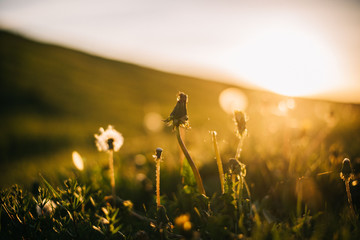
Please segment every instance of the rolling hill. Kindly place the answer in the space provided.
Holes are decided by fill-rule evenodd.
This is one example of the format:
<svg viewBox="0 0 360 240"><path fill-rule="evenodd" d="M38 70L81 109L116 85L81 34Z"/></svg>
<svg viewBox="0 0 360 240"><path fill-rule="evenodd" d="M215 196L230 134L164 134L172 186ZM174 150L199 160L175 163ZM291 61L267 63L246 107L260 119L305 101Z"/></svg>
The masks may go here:
<svg viewBox="0 0 360 240"><path fill-rule="evenodd" d="M228 85L158 71L126 63L113 61L56 46L35 42L14 34L2 31L0 35L0 83L1 99L0 103L1 119L0 154L2 169L13 169L12 163L17 162L37 161L63 151L67 152L74 148L90 148L94 146L93 134L97 132L100 126L105 127L109 124L114 125L125 136L125 152L134 152L137 147L126 147L127 143L137 142L145 136L150 134L152 138L156 137L145 128L143 123L144 115L149 112L157 112L165 119L171 111L176 101L177 91L183 91L189 94L191 107L189 109L192 126L204 128L210 122L217 126L222 126L226 118L218 103L217 95ZM148 151L157 145L151 144L138 152ZM170 129L165 131L168 135L172 134ZM8 176L3 182L8 182Z"/></svg>

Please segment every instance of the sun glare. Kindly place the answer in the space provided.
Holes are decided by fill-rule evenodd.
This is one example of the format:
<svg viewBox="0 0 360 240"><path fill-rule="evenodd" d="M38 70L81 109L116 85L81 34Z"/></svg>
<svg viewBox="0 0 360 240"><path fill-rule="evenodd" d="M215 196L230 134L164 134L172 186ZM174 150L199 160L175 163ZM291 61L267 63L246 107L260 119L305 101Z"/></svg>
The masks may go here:
<svg viewBox="0 0 360 240"><path fill-rule="evenodd" d="M248 100L246 95L239 89L235 88L227 88L220 93L219 98L219 102L221 107L225 112L229 114L233 114L235 110L240 111L242 111L246 109L248 104Z"/></svg>
<svg viewBox="0 0 360 240"><path fill-rule="evenodd" d="M250 82L259 87L287 96L308 96L324 92L335 87L341 82L340 66L334 50L327 41L314 32L304 26L282 23L279 23L261 28L252 35L247 37L247 41L241 43L241 47L234 50L230 53L226 64L230 73Z"/></svg>

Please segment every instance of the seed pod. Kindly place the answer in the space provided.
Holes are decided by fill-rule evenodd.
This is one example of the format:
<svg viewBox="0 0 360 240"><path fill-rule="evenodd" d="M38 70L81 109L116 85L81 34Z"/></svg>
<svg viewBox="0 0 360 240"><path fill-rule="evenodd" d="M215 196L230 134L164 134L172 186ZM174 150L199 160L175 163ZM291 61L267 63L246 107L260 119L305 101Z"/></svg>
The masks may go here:
<svg viewBox="0 0 360 240"><path fill-rule="evenodd" d="M235 111L234 114L234 118L235 124L237 128L237 133L240 137L245 133L246 129L246 117L244 113L245 112L239 111Z"/></svg>
<svg viewBox="0 0 360 240"><path fill-rule="evenodd" d="M350 160L347 158L345 158L342 163L342 166L340 175L341 179L343 179L345 181L349 181L353 176L353 171Z"/></svg>
<svg viewBox="0 0 360 240"><path fill-rule="evenodd" d="M156 149L156 158L160 159L161 157L161 153L162 155L163 149L159 147L157 148Z"/></svg>
<svg viewBox="0 0 360 240"><path fill-rule="evenodd" d="M187 105L188 97L185 93L181 92L178 93L177 102L173 110L170 115L164 122L168 123L168 124L173 126L173 128L177 127L178 126L187 126L188 124Z"/></svg>

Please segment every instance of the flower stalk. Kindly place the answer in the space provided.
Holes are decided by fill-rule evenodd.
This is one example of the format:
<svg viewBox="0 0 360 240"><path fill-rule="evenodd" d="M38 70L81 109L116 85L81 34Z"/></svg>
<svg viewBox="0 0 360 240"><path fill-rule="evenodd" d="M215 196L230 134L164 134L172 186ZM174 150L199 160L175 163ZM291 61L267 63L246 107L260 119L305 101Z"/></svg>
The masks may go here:
<svg viewBox="0 0 360 240"><path fill-rule="evenodd" d="M110 179L110 183L112 191L112 197L115 203L116 196L115 183L114 162L113 157L113 150L109 150L108 152L109 156L109 163Z"/></svg>
<svg viewBox="0 0 360 240"><path fill-rule="evenodd" d="M211 131L212 139L214 145L214 149L216 157L217 164L218 168L220 181L221 185L222 194L226 193L225 192L224 185L224 174L222 162L218 147L216 136L216 131Z"/></svg>
<svg viewBox="0 0 360 240"><path fill-rule="evenodd" d="M239 143L237 149L235 158L238 159L240 159L243 145L245 136L240 136Z"/></svg>
<svg viewBox="0 0 360 240"><path fill-rule="evenodd" d="M154 155L156 163L156 199L157 207L158 209L161 205L160 198L160 168L161 156L163 149L161 148L157 148L156 151L156 155Z"/></svg>
<svg viewBox="0 0 360 240"><path fill-rule="evenodd" d="M206 195L205 191L200 174L197 168L188 151L185 145L182 140L179 129L179 125L178 127L177 125L175 129L178 142L192 170L196 180L198 187L199 192L204 195Z"/></svg>
<svg viewBox="0 0 360 240"><path fill-rule="evenodd" d="M240 111L234 111L234 119L236 127L236 135L238 136L239 140L239 142L236 153L235 158L239 160L241 155L244 139L247 134L246 123L246 116L244 112Z"/></svg>
<svg viewBox="0 0 360 240"><path fill-rule="evenodd" d="M186 127L190 126L189 125L187 111L187 105L188 97L185 93L179 92L177 98L177 102L173 110L168 118L164 120L164 122L171 126L175 130L177 138L179 145L187 160L192 170L196 180L200 194L206 195L205 192L200 174L186 147L181 137L179 126Z"/></svg>
<svg viewBox="0 0 360 240"><path fill-rule="evenodd" d="M103 151L108 152L109 160L110 183L110 184L112 191L112 197L114 205L115 205L116 196L115 179L114 166L114 162L113 153L119 151L119 150L123 144L124 140L124 139L121 134L113 128L110 124L106 130L106 131L102 128L99 129L99 130L101 134L100 135L96 134L94 135L96 140L96 145L99 151Z"/></svg>
<svg viewBox="0 0 360 240"><path fill-rule="evenodd" d="M354 218L356 216L353 205L352 200L352 198L350 190L350 184L349 184L351 180L354 176L353 171L350 160L347 158L345 158L342 163L342 168L340 174L340 178L344 181L347 194L348 201L351 213Z"/></svg>

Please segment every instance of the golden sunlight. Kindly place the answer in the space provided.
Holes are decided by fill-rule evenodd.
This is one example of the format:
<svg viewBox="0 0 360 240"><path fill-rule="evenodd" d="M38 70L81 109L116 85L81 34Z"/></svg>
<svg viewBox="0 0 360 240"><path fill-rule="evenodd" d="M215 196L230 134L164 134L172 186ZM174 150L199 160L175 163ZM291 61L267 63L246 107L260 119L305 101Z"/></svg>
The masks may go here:
<svg viewBox="0 0 360 240"><path fill-rule="evenodd" d="M219 102L221 107L225 112L229 114L233 114L235 110L242 111L246 109L248 104L248 100L246 95L239 89L235 88L227 88L220 93L219 98Z"/></svg>
<svg viewBox="0 0 360 240"><path fill-rule="evenodd" d="M263 27L247 38L248 40L242 43L240 47L232 51L229 55L227 62L229 72L250 82L259 87L287 96L309 96L336 88L337 85L341 83L342 68L336 55L336 49L324 39L318 33L303 25L283 23L278 23Z"/></svg>

